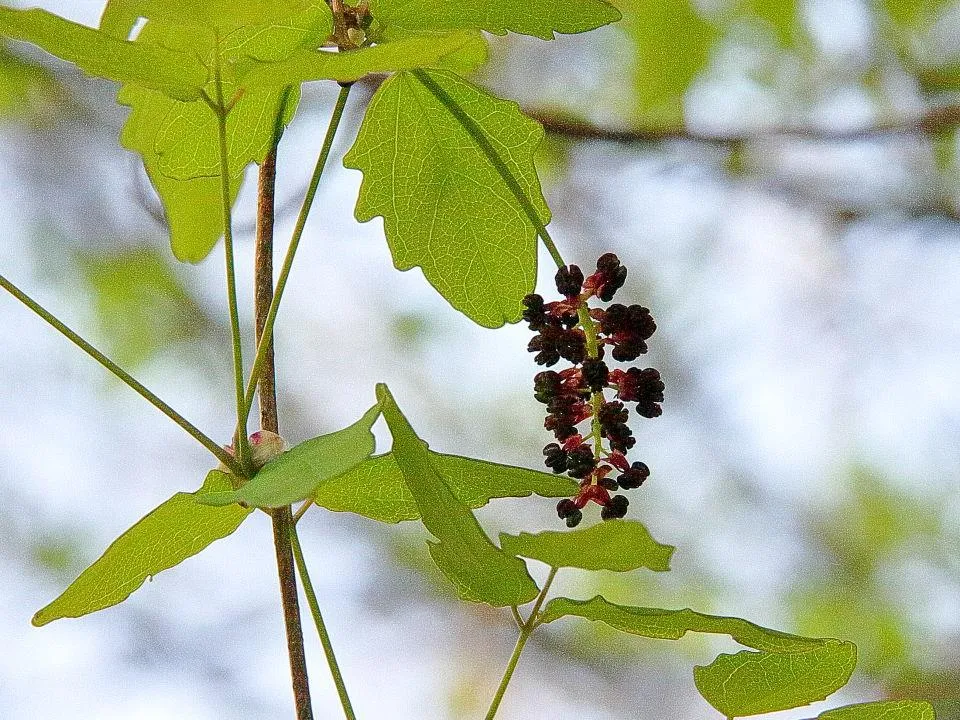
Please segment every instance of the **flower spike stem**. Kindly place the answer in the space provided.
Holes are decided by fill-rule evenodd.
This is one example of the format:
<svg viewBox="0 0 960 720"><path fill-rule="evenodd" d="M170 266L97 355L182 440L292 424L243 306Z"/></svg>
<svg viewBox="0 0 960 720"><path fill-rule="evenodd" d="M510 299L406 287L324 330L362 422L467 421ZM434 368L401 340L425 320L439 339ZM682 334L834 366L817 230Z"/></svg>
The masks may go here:
<svg viewBox="0 0 960 720"><path fill-rule="evenodd" d="M553 567L550 572L526 622L521 625L518 640L504 673L499 686L488 710L485 720L494 720L525 646L530 637L537 626L539 613L557 573L559 568Z"/></svg>
<svg viewBox="0 0 960 720"><path fill-rule="evenodd" d="M240 469L235 459L222 447L187 420L170 406L105 355L3 276L0 274L0 286L62 334L68 339L154 406L183 429L236 474L240 474Z"/></svg>

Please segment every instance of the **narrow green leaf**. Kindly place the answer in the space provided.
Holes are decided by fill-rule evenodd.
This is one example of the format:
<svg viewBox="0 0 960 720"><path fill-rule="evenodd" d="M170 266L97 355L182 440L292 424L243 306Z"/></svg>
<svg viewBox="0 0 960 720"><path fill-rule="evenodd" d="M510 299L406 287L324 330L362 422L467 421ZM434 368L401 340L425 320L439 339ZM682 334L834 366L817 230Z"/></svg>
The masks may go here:
<svg viewBox="0 0 960 720"><path fill-rule="evenodd" d="M571 34L592 30L620 19L620 12L610 4L601 0L528 0L520 5L514 0L407 0L403 3L392 0L372 0L370 4L373 17L387 35L393 32L409 33L430 30L480 29L497 34L504 34L509 31L535 36L545 39L553 39L554 33Z"/></svg>
<svg viewBox="0 0 960 720"><path fill-rule="evenodd" d="M500 100L447 71L415 71L396 74L381 86L370 103L355 144L343 161L345 166L365 173L355 214L362 223L381 215L396 267L403 271L419 265L428 280L453 306L484 327L497 327L521 318L521 299L533 289L535 280L537 227L549 222L549 212L542 194L532 158L544 135L539 124L523 116L516 103Z"/></svg>
<svg viewBox="0 0 960 720"><path fill-rule="evenodd" d="M440 542L430 544L430 552L441 571L452 581L464 599L476 602L484 602L497 607L522 605L532 600L539 590L529 575L524 562L503 552L490 541L468 507L457 499L446 484L433 463L425 442L418 437L396 404L387 387L380 383L377 387L377 398L394 440L393 455L416 502L425 526Z"/></svg>
<svg viewBox="0 0 960 720"><path fill-rule="evenodd" d="M344 474L329 479L318 486L313 496L315 504L333 511L353 512L381 522L390 523L420 519L420 513L416 502L392 453L388 453L367 459ZM567 497L576 492L577 484L568 477L458 456L441 454L428 450L432 464L457 499L471 509L482 507L494 498L525 497L534 494L544 497Z"/></svg>
<svg viewBox="0 0 960 720"><path fill-rule="evenodd" d="M380 405L374 405L354 424L342 430L305 441L267 463L252 479L236 491L207 495L202 501L212 505L223 505L241 502L253 507L270 508L286 506L311 496L317 486L326 480L346 472L369 457L375 449L375 439L371 429L380 414Z"/></svg>
<svg viewBox="0 0 960 720"><path fill-rule="evenodd" d="M590 570L609 570L619 572L627 572L643 567L656 571L668 571L670 558L675 548L671 546L657 543L643 524L637 521L611 520L589 527L570 532L548 531L532 534L524 532L516 536L500 533L500 547L508 553L541 561L552 567L573 567Z"/></svg>
<svg viewBox="0 0 960 720"><path fill-rule="evenodd" d="M155 509L122 535L55 600L35 614L32 621L36 627L64 617L79 617L120 603L142 585L144 581L200 552L213 542L234 532L251 511L237 506L214 508L198 502L205 493L221 491L230 487L229 475L211 470L200 490L194 493L178 493Z"/></svg>
<svg viewBox="0 0 960 720"><path fill-rule="evenodd" d="M895 700L855 704L829 710L817 716L817 720L935 720L936 716L934 709L927 701Z"/></svg>
<svg viewBox="0 0 960 720"><path fill-rule="evenodd" d="M747 716L780 711L803 706L824 699L847 683L856 665L856 646L851 643L833 640L824 642L821 646L800 652L776 653L744 651L733 655L721 654L711 665L694 667L694 678L697 689L709 703L728 718Z"/></svg>
<svg viewBox="0 0 960 720"><path fill-rule="evenodd" d="M374 73L386 73L426 67L441 67L452 65L458 72L469 72L486 61L487 44L482 35L474 31L462 31L437 35L421 36L398 40L342 53L325 51L301 50L291 55L282 62L261 64L244 75L245 83L257 86L286 85L326 79L344 82L352 82Z"/></svg>
<svg viewBox="0 0 960 720"><path fill-rule="evenodd" d="M651 127L683 127L683 100L689 86L694 79L707 65L713 45L720 35L717 28L703 18L692 0L633 0L631 16L625 23L625 28L635 44L636 60L633 73L636 96L635 106L637 121Z"/></svg>
<svg viewBox="0 0 960 720"><path fill-rule="evenodd" d="M744 619L703 614L689 609L673 610L618 605L608 601L600 595L586 601L580 601L559 597L548 602L541 616L540 623L548 623L567 616L575 616L604 623L620 631L649 638L675 640L682 638L688 632L694 632L729 635L737 642L748 647L772 653L804 652L823 646L826 640L798 636L762 627Z"/></svg>
<svg viewBox="0 0 960 720"><path fill-rule="evenodd" d="M0 7L0 35L29 42L56 56L72 63L88 74L122 83L133 83L160 91L183 101L198 98L202 88L207 81L207 70L195 57L187 53L148 44L117 39L99 31L65 19L43 10L17 10Z"/></svg>

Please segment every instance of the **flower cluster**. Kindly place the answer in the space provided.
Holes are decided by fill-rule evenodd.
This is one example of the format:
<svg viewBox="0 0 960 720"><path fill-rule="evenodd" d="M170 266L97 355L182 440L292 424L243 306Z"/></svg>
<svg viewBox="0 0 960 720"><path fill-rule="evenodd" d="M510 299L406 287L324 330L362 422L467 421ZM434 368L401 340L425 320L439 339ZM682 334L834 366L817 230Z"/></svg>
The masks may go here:
<svg viewBox="0 0 960 720"><path fill-rule="evenodd" d="M591 500L602 507L602 519L624 518L629 502L624 495L611 495L612 491L638 488L647 478L650 470L642 461L628 462L626 455L636 442L628 425L629 411L625 403L635 403L639 415L649 418L660 416L664 387L657 369L610 369L604 359L608 346L613 360L630 363L649 350L646 343L657 327L647 308L637 305L612 304L605 308L590 308L588 302L592 297L608 303L625 282L627 271L614 253L603 254L598 260L596 272L585 278L577 265L563 266L556 274L556 286L563 299L547 303L538 293L525 296L523 318L537 334L527 346L538 364L551 367L563 359L573 366L559 371L545 370L534 377L534 396L548 408L544 428L553 432L557 442L549 443L543 450L546 465L556 474L565 473L581 482L576 496L559 501L556 512L572 528L582 520L582 510ZM591 426L585 437L576 427L589 419ZM615 399L607 400L605 390L615 389Z"/></svg>

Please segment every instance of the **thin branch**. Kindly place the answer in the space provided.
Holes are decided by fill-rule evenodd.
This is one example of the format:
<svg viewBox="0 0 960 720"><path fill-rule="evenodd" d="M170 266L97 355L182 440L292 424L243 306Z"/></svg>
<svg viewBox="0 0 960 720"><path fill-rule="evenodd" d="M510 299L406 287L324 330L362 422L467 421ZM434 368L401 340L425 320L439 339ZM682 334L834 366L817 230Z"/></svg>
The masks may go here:
<svg viewBox="0 0 960 720"><path fill-rule="evenodd" d="M271 510L275 550L295 705L298 720L311 720L313 716L293 553L289 536L293 529L292 509L288 506ZM289 99L290 88L286 88L282 97L274 129L273 145L259 170L257 229L255 247L254 277L255 326L258 343L262 340L265 329L268 309L273 298L273 246L277 147L283 131L282 119ZM279 434L272 337L268 337L266 345L269 350L262 363L263 371L259 379L259 395L261 428ZM242 394L238 411L243 412Z"/></svg>
<svg viewBox="0 0 960 720"><path fill-rule="evenodd" d="M265 335L258 341L256 354L243 401L244 420L252 405L254 393L261 374L267 354L272 345L272 332L281 301L299 244L338 128L343 115L351 85L343 85L339 94L306 195L277 281L276 289L264 322Z"/></svg>
<svg viewBox="0 0 960 720"><path fill-rule="evenodd" d="M585 140L597 140L618 143L654 143L673 140L684 140L713 145L734 145L778 138L794 138L815 141L833 142L863 140L885 135L904 134L934 134L960 126L960 105L946 105L928 109L918 116L839 130L810 127L781 127L742 133L718 133L700 132L683 128L647 129L618 129L601 127L587 122L556 116L543 111L525 110L526 114L540 123L548 133L567 138Z"/></svg>
<svg viewBox="0 0 960 720"><path fill-rule="evenodd" d="M86 353L182 428L208 450L235 474L240 474L240 468L236 460L219 445L187 420L170 406L105 355L3 276L0 274L0 286L7 291Z"/></svg>

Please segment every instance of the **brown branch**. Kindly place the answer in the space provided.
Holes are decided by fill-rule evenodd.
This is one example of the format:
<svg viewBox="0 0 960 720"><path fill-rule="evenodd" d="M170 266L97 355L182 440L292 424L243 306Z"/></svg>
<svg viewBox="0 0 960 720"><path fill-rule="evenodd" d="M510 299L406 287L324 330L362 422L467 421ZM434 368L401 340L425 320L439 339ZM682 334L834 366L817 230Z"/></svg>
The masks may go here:
<svg viewBox="0 0 960 720"><path fill-rule="evenodd" d="M271 511L277 563L296 711L298 720L312 720L313 718L295 571L290 535L292 520L291 508L289 506ZM257 229L255 251L255 315L256 337L259 344L273 295L273 242L276 166L276 151L279 135L279 129L272 149L261 165L259 173ZM258 386L261 428L279 434L274 357L272 338Z"/></svg>
<svg viewBox="0 0 960 720"><path fill-rule="evenodd" d="M744 133L707 133L682 128L648 129L618 129L606 128L582 121L557 116L543 111L527 110L526 114L541 123L548 133L567 138L585 140L597 140L618 143L654 143L673 140L683 140L716 145L731 145L778 138L792 138L827 142L861 140L884 135L905 134L934 134L960 126L960 105L946 105L929 109L916 117L840 130L835 130L807 127L783 127Z"/></svg>

